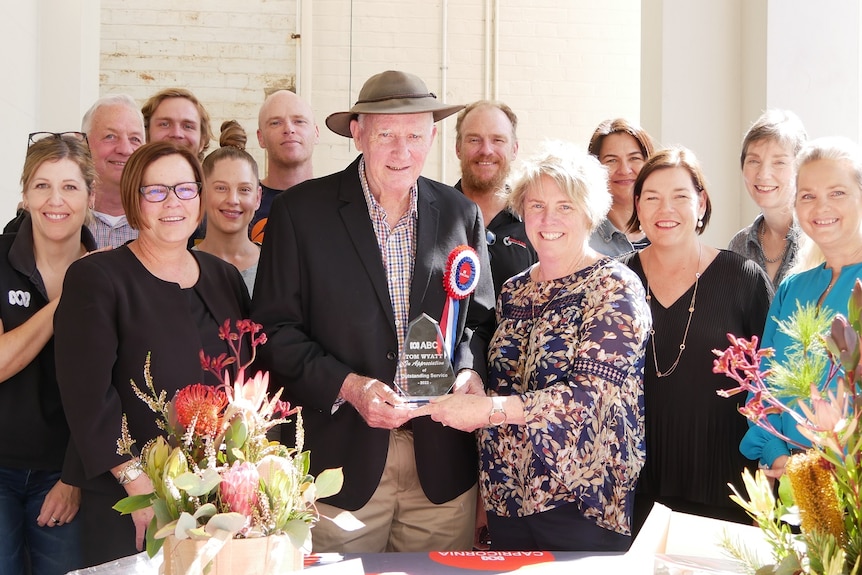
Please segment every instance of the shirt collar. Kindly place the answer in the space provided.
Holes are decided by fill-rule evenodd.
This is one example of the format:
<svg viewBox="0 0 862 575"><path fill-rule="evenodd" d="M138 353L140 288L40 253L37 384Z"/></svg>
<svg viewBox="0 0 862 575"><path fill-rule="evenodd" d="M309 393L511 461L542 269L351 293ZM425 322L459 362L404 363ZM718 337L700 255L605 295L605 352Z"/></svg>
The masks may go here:
<svg viewBox="0 0 862 575"><path fill-rule="evenodd" d="M382 212L384 211L371 192L367 179L365 170L364 157L360 159L358 167L360 181L364 196L369 209ZM418 217L418 185L414 182L410 190L410 204L408 210L408 215L412 218Z"/></svg>

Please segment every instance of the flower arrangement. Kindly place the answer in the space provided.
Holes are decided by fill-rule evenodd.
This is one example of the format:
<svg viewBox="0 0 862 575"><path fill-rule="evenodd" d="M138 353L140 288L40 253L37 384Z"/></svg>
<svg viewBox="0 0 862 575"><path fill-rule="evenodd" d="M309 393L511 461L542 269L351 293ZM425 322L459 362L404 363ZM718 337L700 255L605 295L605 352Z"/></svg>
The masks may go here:
<svg viewBox="0 0 862 575"><path fill-rule="evenodd" d="M341 469L329 469L320 473L316 479L309 474L310 453L302 450L304 440L300 407L292 407L279 399L281 390L271 398L267 397L269 374L259 372L251 379L245 378L245 371L254 360L256 348L267 341L261 325L241 319L233 332L228 320L219 329L219 337L228 343L234 357L223 354L213 359L201 353L202 367L223 379L224 385L217 387L195 384L182 388L169 402L164 391L156 392L150 373L150 359L148 355L144 368L145 392L132 382L136 395L159 416L158 426L166 433L141 448L141 465L155 487L152 494L126 497L114 507L126 514L152 505L155 515L147 530L147 552L153 557L167 537L198 540L265 537L287 535L295 548L311 550L311 528L319 517L315 507L316 499L331 496L340 491L343 480ZM296 416L296 446L289 448L267 438L268 431ZM133 443L124 417L117 453L133 455ZM243 364L241 358L242 345L247 336L250 341L251 359ZM236 365L236 380L231 383L227 367ZM347 526L350 519L336 518Z"/></svg>
<svg viewBox="0 0 862 575"><path fill-rule="evenodd" d="M745 550L734 544L725 545L732 554L742 560L757 574L784 574L807 573L830 575L862 573L862 429L859 424L862 407L862 281L857 280L848 304L848 317L811 305L798 307L794 315L778 327L796 343L786 354L786 360L763 371L760 366L763 359L773 357L774 349L759 349L756 337L749 341L728 335L731 345L722 352L717 350L714 371L725 374L738 383L737 387L719 393L726 396L747 391L749 399L741 411L751 422L796 447L800 451L789 457L776 498L769 478L759 469L754 477L747 470L743 475L747 498L735 490L731 498L745 509L761 529L771 547L774 564L759 566ZM793 419L799 433L811 443L805 446L778 431L768 417L788 413Z"/></svg>

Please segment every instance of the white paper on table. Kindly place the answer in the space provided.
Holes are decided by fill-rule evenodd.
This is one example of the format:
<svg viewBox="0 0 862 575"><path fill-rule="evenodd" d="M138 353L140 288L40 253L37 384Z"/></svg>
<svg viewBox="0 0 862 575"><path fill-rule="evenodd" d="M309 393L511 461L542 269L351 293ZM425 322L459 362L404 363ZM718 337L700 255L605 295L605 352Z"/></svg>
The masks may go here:
<svg viewBox="0 0 862 575"><path fill-rule="evenodd" d="M348 560L331 563L326 563L304 568L302 573L313 573L313 575L365 575L363 564L360 558L357 558Z"/></svg>

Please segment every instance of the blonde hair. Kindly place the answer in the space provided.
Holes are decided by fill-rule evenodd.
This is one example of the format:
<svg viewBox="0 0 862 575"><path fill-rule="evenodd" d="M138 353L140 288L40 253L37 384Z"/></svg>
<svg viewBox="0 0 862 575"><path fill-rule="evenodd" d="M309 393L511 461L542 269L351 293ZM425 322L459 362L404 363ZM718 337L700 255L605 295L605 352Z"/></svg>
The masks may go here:
<svg viewBox="0 0 862 575"><path fill-rule="evenodd" d="M219 140L220 148L208 155L202 162L204 177L210 176L218 162L225 159L233 159L242 160L248 163L256 180L259 182L259 172L257 162L245 149L247 138L244 128L235 120L227 120L221 126L221 132Z"/></svg>
<svg viewBox="0 0 862 575"><path fill-rule="evenodd" d="M607 193L608 174L606 168L593 156L583 151L573 144L560 141L549 141L544 143L539 153L524 162L515 180L508 197L509 208L521 217L524 212L524 201L528 189L539 185L543 175L551 178L587 218L590 223L590 232L594 231L606 217L612 204L612 196Z"/></svg>

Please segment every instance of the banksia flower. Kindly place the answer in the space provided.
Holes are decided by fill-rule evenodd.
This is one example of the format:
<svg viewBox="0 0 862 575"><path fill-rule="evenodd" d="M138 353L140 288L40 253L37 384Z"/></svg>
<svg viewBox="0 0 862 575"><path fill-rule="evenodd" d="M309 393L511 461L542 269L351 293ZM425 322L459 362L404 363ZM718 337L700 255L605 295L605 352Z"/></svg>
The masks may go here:
<svg viewBox="0 0 862 575"><path fill-rule="evenodd" d="M178 392L174 400L174 407L178 422L186 429L193 425L195 434L206 437L214 437L219 431L221 421L220 418L222 411L227 406L227 398L223 390L200 384L196 384L185 387Z"/></svg>
<svg viewBox="0 0 862 575"><path fill-rule="evenodd" d="M795 501L799 508L802 532L810 534L816 531L822 534L831 534L841 546L846 542L846 536L842 512L840 508L838 498L827 463L815 450L809 450L790 457L784 470L790 481Z"/></svg>

